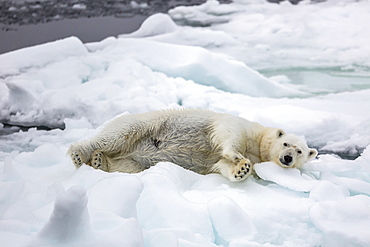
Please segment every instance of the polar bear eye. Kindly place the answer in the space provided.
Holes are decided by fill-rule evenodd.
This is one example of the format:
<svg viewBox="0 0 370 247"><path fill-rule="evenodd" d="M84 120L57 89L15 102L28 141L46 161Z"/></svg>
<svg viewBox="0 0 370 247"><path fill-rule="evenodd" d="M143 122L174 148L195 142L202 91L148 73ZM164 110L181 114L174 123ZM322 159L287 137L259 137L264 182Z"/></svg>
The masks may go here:
<svg viewBox="0 0 370 247"><path fill-rule="evenodd" d="M298 154L302 154L302 151L300 150L297 151Z"/></svg>
<svg viewBox="0 0 370 247"><path fill-rule="evenodd" d="M283 143L284 146L287 147L289 146L288 143Z"/></svg>

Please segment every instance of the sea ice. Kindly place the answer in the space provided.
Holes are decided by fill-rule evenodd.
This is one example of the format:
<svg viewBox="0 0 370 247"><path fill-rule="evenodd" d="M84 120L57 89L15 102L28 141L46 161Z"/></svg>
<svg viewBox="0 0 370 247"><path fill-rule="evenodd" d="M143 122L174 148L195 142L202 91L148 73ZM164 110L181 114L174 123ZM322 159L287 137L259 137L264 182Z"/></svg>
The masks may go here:
<svg viewBox="0 0 370 247"><path fill-rule="evenodd" d="M168 15L160 13L151 16L146 19L138 30L132 33L124 35L120 35L119 37L121 38L130 37L145 37L150 36L161 35L175 31L177 28L176 24L173 21Z"/></svg>
<svg viewBox="0 0 370 247"><path fill-rule="evenodd" d="M51 246L55 247L90 246L165 246L198 247L284 246L325 247L369 246L370 212L370 120L369 48L370 28L369 1L328 1L314 4L306 0L294 6L287 1L277 4L256 0L236 0L227 6L211 0L200 6L176 8L168 13L151 16L132 36L110 37L100 42L85 44L75 37L0 55L0 133L9 133L10 124L14 133L0 136L0 244L6 246ZM170 163L161 163L138 174L107 173L85 165L76 170L66 153L70 143L95 135L103 123L120 114L181 107L205 108L246 118L269 127L278 127L301 136L321 153L318 158L304 165L302 169L285 169L269 162L254 165L257 176L252 176L240 183L233 183L218 174L200 175ZM61 129L37 130L34 126L45 126ZM198 26L182 26L174 23L169 16L179 22ZM27 132L21 126L30 126Z"/></svg>
<svg viewBox="0 0 370 247"><path fill-rule="evenodd" d="M148 40L126 39L118 39L116 45L108 47L104 50L109 54L121 54L125 57L138 61L155 71L160 71L168 76L175 77L180 77L201 84L215 87L227 91L254 96L261 96L278 97L304 95L303 93L276 83L267 79L257 72L251 69L243 63L209 52L207 50L197 47L186 46L169 44L165 44ZM143 49L143 47L150 47L150 49ZM161 56L161 60L155 59ZM265 90L259 90L261 86ZM222 70L217 69L222 67Z"/></svg>
<svg viewBox="0 0 370 247"><path fill-rule="evenodd" d="M316 186L311 189L310 194L310 198L316 201L339 201L344 199L349 196L350 196L350 194L347 188L343 186L337 185L328 181L324 180L319 182Z"/></svg>
<svg viewBox="0 0 370 247"><path fill-rule="evenodd" d="M234 202L230 199L226 197L218 197L210 201L209 201L207 205L210 216L211 222L215 231L216 237L216 241L219 241L219 243L226 244L234 240L247 239L253 239L253 237L257 232L254 225L252 220L248 214Z"/></svg>
<svg viewBox="0 0 370 247"><path fill-rule="evenodd" d="M34 67L41 67L51 62L56 61L62 60L72 56L79 56L87 54L87 50L83 43L79 39L75 37L65 39L49 43L26 48L7 53L0 56L0 62L1 68L0 73L0 77L2 77L20 73L23 70L28 69Z"/></svg>
<svg viewBox="0 0 370 247"><path fill-rule="evenodd" d="M262 179L274 182L280 185L293 190L300 191L308 192L309 191L318 184L317 180L305 174L300 172L300 170L295 168L289 169L283 168L273 163L269 162L264 162L266 163L262 163L254 165L254 169L259 177L263 178Z"/></svg>
<svg viewBox="0 0 370 247"><path fill-rule="evenodd" d="M87 209L87 201L86 192L84 188L80 186L75 186L59 196L56 201L52 215L39 234L39 238L47 243L60 243L74 241L77 239L82 239L82 242L86 241L90 241L91 230L90 219Z"/></svg>
<svg viewBox="0 0 370 247"><path fill-rule="evenodd" d="M310 217L313 223L321 230L327 234L327 238L326 240L330 246L367 246L370 242L370 237L367 233L370 226L370 208L369 210L370 200L368 196L358 195L359 196L348 197L342 200L336 201L321 202L313 205L310 211Z"/></svg>

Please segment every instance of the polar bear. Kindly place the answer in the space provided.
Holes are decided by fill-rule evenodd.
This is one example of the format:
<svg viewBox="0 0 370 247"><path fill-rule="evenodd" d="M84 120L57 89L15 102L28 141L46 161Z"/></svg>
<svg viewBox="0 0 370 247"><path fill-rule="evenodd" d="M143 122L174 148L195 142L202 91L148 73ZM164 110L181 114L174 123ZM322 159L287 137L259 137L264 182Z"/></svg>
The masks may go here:
<svg viewBox="0 0 370 247"><path fill-rule="evenodd" d="M199 109L174 109L136 114L123 114L106 123L95 137L72 144L68 151L75 166L79 167L84 163L98 169L110 172L118 171L128 173L136 173L144 170L160 162L171 162L200 174L219 173L232 181L241 181L247 178L252 172L254 163L271 161L283 167L296 167L300 168L303 164L317 155L317 151L311 148L300 138L292 134L286 134L282 129L269 128L236 116Z"/></svg>

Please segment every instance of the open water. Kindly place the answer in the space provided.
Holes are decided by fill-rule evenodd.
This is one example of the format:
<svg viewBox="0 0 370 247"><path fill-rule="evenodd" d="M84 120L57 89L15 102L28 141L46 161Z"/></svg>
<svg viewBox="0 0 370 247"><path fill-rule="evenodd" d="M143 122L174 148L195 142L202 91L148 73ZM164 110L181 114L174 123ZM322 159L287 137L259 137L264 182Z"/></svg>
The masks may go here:
<svg viewBox="0 0 370 247"><path fill-rule="evenodd" d="M110 36L116 36L120 34L130 33L138 29L144 20L149 16L155 13L165 13L170 9L178 6L202 4L207 0L171 0L167 1L149 0L141 0L137 1L125 0L95 0L91 1L73 0L15 0L11 1L5 0L0 0L0 54L26 47L44 43L72 36L76 36L85 43L90 42L99 41ZM225 0L219 2L226 3L231 1Z"/></svg>

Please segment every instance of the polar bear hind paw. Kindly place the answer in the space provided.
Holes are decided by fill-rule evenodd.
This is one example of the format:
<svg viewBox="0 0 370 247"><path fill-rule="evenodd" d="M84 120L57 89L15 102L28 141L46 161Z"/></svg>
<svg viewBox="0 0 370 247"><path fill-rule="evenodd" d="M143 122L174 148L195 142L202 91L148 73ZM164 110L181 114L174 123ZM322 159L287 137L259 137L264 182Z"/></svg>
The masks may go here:
<svg viewBox="0 0 370 247"><path fill-rule="evenodd" d="M237 181L241 181L247 178L252 172L252 166L250 161L246 159L242 159L236 166L234 172L234 176Z"/></svg>
<svg viewBox="0 0 370 247"><path fill-rule="evenodd" d="M80 155L77 151L73 151L71 154L71 155L72 160L74 164L78 169L81 165L82 166L83 163Z"/></svg>
<svg viewBox="0 0 370 247"><path fill-rule="evenodd" d="M97 150L92 154L91 166L96 169L106 170L107 165L106 164L106 159L104 155L101 151Z"/></svg>

